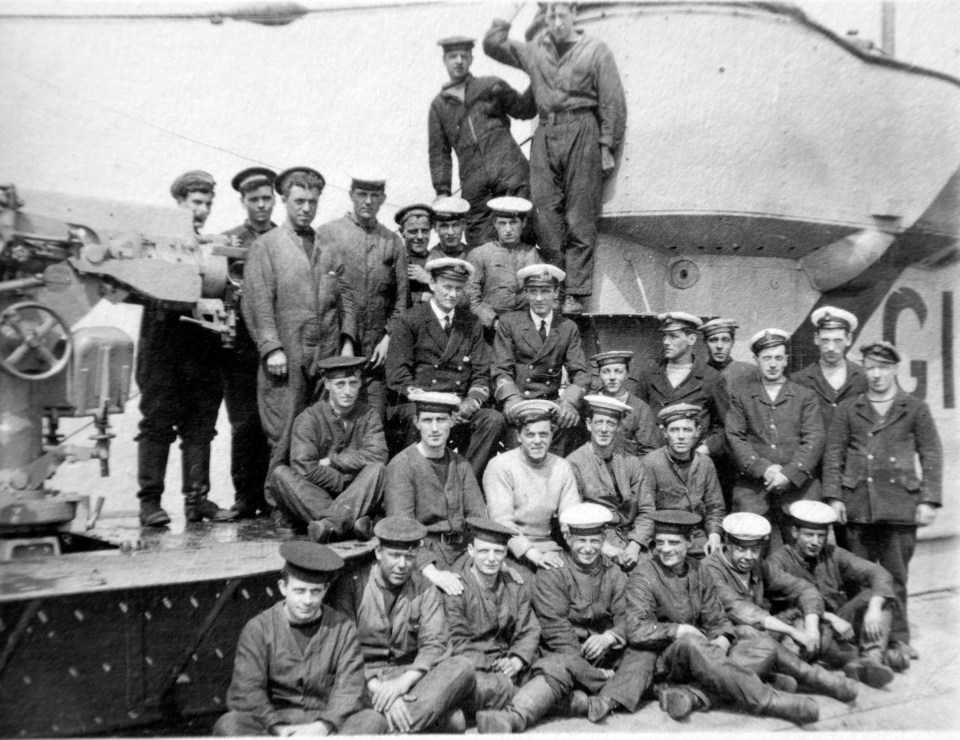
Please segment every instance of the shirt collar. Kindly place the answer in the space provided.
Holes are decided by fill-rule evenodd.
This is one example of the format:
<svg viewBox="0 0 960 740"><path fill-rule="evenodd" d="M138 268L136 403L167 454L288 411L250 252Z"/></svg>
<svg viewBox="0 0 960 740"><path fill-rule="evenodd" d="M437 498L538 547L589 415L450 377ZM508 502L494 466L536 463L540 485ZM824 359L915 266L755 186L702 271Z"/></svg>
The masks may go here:
<svg viewBox="0 0 960 740"><path fill-rule="evenodd" d="M546 321L546 333L549 334L553 324L554 314L552 310L546 317L541 317L535 314L530 308L529 313L536 329L539 331L540 326L542 321Z"/></svg>
<svg viewBox="0 0 960 740"><path fill-rule="evenodd" d="M450 310L449 312L443 312L437 304L434 298L431 298L429 302L434 314L442 325L447 317L449 317L452 324L454 316L455 308Z"/></svg>

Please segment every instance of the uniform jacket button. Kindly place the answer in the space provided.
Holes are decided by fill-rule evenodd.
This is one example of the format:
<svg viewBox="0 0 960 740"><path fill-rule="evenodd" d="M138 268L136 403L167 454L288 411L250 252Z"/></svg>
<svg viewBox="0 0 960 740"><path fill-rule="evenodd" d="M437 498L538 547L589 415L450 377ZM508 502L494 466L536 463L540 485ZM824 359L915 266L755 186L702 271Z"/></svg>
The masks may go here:
<svg viewBox="0 0 960 740"><path fill-rule="evenodd" d="M894 457L890 457L890 462L896 462L896 458Z"/></svg>
<svg viewBox="0 0 960 740"><path fill-rule="evenodd" d="M530 391L525 391L524 394L525 396L529 396L530 395Z"/></svg>
<svg viewBox="0 0 960 740"><path fill-rule="evenodd" d="M873 460L874 458L874 456L872 454L868 454L867 457L868 460Z"/></svg>
<svg viewBox="0 0 960 740"><path fill-rule="evenodd" d="M433 383L431 384L436 384L438 382L437 379L433 379L431 382Z"/></svg>
<svg viewBox="0 0 960 740"><path fill-rule="evenodd" d="M868 476L867 481L868 482L872 483L873 482L873 478Z"/></svg>

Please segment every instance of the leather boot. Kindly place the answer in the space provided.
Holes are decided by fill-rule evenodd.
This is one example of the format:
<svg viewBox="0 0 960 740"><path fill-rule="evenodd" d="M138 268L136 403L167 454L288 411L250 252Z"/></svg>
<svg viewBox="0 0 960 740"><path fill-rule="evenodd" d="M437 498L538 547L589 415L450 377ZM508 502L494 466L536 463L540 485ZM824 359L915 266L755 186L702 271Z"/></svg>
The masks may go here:
<svg viewBox="0 0 960 740"><path fill-rule="evenodd" d="M805 696L793 695L771 690L771 694L766 705L761 711L761 715L785 719L800 725L817 722L819 718L819 707L813 699Z"/></svg>
<svg viewBox="0 0 960 740"><path fill-rule="evenodd" d="M614 708L614 704L611 700L601 696L590 696L588 699L588 710L587 715L588 721L595 724L600 722L612 713Z"/></svg>
<svg viewBox="0 0 960 740"><path fill-rule="evenodd" d="M440 718L434 727L433 732L439 734L464 734L467 728L465 715L462 709L458 708L450 711Z"/></svg>
<svg viewBox="0 0 960 740"><path fill-rule="evenodd" d="M662 711L666 711L673 720L680 721L684 719L702 706L699 698L695 693L684 687L665 687L659 691L659 705Z"/></svg>
<svg viewBox="0 0 960 740"><path fill-rule="evenodd" d="M519 718L519 726L515 731L520 732L532 725L550 711L557 699L557 694L547 681L542 675L536 675L520 688L514 697L510 707ZM581 716L586 716L586 709Z"/></svg>
<svg viewBox="0 0 960 740"><path fill-rule="evenodd" d="M800 686L808 689L814 692L830 696L844 702L852 702L857 698L858 690L858 683L845 676L808 663L786 650L778 650L777 657L777 667L778 671L796 679Z"/></svg>
<svg viewBox="0 0 960 740"><path fill-rule="evenodd" d="M570 717L586 717L589 715L590 703L590 698L583 690L573 690L565 707L565 716Z"/></svg>
<svg viewBox="0 0 960 740"><path fill-rule="evenodd" d="M200 522L207 520L215 522L226 522L237 518L238 514L233 511L221 508L207 498L210 487L209 478L210 444L185 443L181 446L182 456L183 491L185 502L185 515L187 522Z"/></svg>
<svg viewBox="0 0 960 740"><path fill-rule="evenodd" d="M775 672L770 677L769 683L774 689L788 693L796 693L798 686L797 680L793 677L783 673Z"/></svg>
<svg viewBox="0 0 960 740"><path fill-rule="evenodd" d="M139 490L137 495L140 503L139 519L142 526L159 527L168 525L171 520L169 516L161 507L160 502L164 487L165 474L169 455L169 444L140 438L138 442L138 478Z"/></svg>
<svg viewBox="0 0 960 740"><path fill-rule="evenodd" d="M910 664L910 656L909 645L905 650L903 645L899 643L891 641L885 653L885 662L893 671L902 672L908 669Z"/></svg>
<svg viewBox="0 0 960 740"><path fill-rule="evenodd" d="M847 663L844 667L844 672L848 678L856 680L873 688L880 688L890 683L894 677L894 671L871 654L866 654L861 657Z"/></svg>
<svg viewBox="0 0 960 740"><path fill-rule="evenodd" d="M514 710L481 710L476 713L476 726L479 734L510 734L523 731L523 720Z"/></svg>

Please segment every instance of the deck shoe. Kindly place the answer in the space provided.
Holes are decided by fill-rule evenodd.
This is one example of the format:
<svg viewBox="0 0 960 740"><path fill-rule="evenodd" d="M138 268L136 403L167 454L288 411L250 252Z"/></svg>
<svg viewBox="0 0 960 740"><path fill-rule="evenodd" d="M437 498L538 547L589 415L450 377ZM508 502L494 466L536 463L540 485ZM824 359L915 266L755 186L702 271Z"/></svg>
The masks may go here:
<svg viewBox="0 0 960 740"><path fill-rule="evenodd" d="M206 495L188 494L185 498L185 505L184 509L187 522L195 523L207 520L214 522L228 522L236 519L238 514L231 510L221 508L216 504L208 499Z"/></svg>
<svg viewBox="0 0 960 740"><path fill-rule="evenodd" d="M140 500L139 518L141 526L148 527L162 527L170 524L171 520L169 516L158 502L150 500Z"/></svg>
<svg viewBox="0 0 960 740"><path fill-rule="evenodd" d="M588 708L587 719L592 723L599 723L612 713L614 706L613 701L601 696L590 696L588 699Z"/></svg>
<svg viewBox="0 0 960 740"><path fill-rule="evenodd" d="M584 717L589 715L589 698L587 694L580 690L574 690L570 695L568 712L570 717Z"/></svg>

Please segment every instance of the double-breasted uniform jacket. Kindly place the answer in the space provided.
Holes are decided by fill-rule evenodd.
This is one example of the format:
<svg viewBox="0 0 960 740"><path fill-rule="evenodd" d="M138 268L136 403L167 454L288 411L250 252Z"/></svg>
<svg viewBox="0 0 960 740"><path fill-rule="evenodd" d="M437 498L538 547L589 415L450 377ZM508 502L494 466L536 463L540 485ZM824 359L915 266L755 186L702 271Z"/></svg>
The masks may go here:
<svg viewBox="0 0 960 740"><path fill-rule="evenodd" d="M727 614L734 624L762 629L764 619L771 614L769 609L771 600L783 605L799 607L804 615L812 614L823 615L824 601L816 587L783 571L780 567L758 558L745 582L728 560L722 551L714 551L703 560L704 576L712 580L717 594Z"/></svg>
<svg viewBox="0 0 960 740"><path fill-rule="evenodd" d="M484 404L490 398L489 351L483 339L483 330L476 318L466 309L459 307L454 310L450 336L446 334L429 302L416 306L400 316L394 324L390 347L386 360L387 384L392 393L405 399L410 388L455 394L461 397L474 398Z"/></svg>
<svg viewBox="0 0 960 740"><path fill-rule="evenodd" d="M374 562L370 567L343 575L336 585L329 600L342 613L356 622L364 664L365 679L382 676L387 678L411 668L426 673L450 652L440 591L416 570L400 588L392 589L384 579L378 563ZM389 591L393 605L388 609L386 597Z"/></svg>
<svg viewBox="0 0 960 740"><path fill-rule="evenodd" d="M485 327L491 327L498 316L527 306L523 285L516 275L518 269L543 262L537 247L522 243L514 247L505 247L498 241L491 241L476 247L469 252L467 259L476 269L466 285L466 291L469 297L471 309Z"/></svg>
<svg viewBox="0 0 960 740"><path fill-rule="evenodd" d="M704 571L702 564L692 558L687 558L685 575L677 575L672 569L664 566L657 557L639 565L631 574L626 585L627 621L627 638L630 646L661 653L676 640L680 625L691 625L698 628L711 640L722 635L733 641L735 637L734 629L716 592L714 584Z"/></svg>
<svg viewBox="0 0 960 740"><path fill-rule="evenodd" d="M768 561L790 575L808 582L817 588L824 600L826 611L837 614L846 602L864 590L868 590L871 596L880 596L887 600L895 600L892 575L882 566L859 557L843 548L827 543L815 560L805 558L794 545L785 545L768 557Z"/></svg>
<svg viewBox="0 0 960 740"><path fill-rule="evenodd" d="M818 362L814 362L790 376L792 381L813 391L817 396L823 419L825 430L829 430L835 410L843 402L866 392L868 385L866 375L861 366L845 359L846 373L846 379L843 385L838 389L834 389L826 379Z"/></svg>
<svg viewBox="0 0 960 740"><path fill-rule="evenodd" d="M666 374L666 360L641 368L637 378L637 396L648 404L654 417L665 407L677 403L687 403L701 406L705 412L705 417L701 422L703 429L703 442L708 448L712 457L716 457L724 448L724 421L729 405L729 398L724 379L719 373L694 356L693 366L687 377L674 389Z"/></svg>
<svg viewBox="0 0 960 740"><path fill-rule="evenodd" d="M775 401L771 400L758 378L742 383L731 396L731 405L726 421L726 433L729 444L741 474L741 481L763 488L763 474L771 464L783 465L782 472L805 498L820 498L819 481L813 477L823 452L825 436L818 402L813 392L789 380L785 381Z"/></svg>
<svg viewBox="0 0 960 740"><path fill-rule="evenodd" d="M514 397L518 400L539 399L564 400L578 406L590 383L590 373L582 346L579 331L576 324L554 312L550 330L545 340L541 339L529 310L508 313L501 316L494 342L494 364L492 372L495 398L500 403ZM567 370L569 383L561 396L560 387L564 366Z"/></svg>
<svg viewBox="0 0 960 740"><path fill-rule="evenodd" d="M387 464L388 454L382 423L379 414L359 401L349 413L341 414L335 412L327 399L323 398L299 414L294 424L291 441L290 464L297 475L331 493L338 493L344 490L365 467L371 464ZM319 460L329 457L329 465L319 465Z"/></svg>
<svg viewBox="0 0 960 740"><path fill-rule="evenodd" d="M612 522L622 537L648 548L653 534L652 515L655 509L654 501L642 485L643 470L641 461L619 449L614 449L610 459L610 469L591 441L566 456L573 469L582 500L599 504L610 510L613 516Z"/></svg>
<svg viewBox="0 0 960 740"><path fill-rule="evenodd" d="M627 577L620 568L602 556L591 566L581 565L564 551L562 568L541 569L536 573L533 586L533 605L541 624L541 642L547 652L579 656L582 643L590 636L610 631L615 635L620 646L626 645L627 607L625 597Z"/></svg>
<svg viewBox="0 0 960 740"><path fill-rule="evenodd" d="M319 720L329 722L337 731L347 718L366 707L366 686L356 625L342 614L326 605L323 610L319 630L311 639L304 652L297 646L282 601L248 621L242 632L237 648L232 681L227 696L227 705L233 711L253 714L268 730L277 725Z"/></svg>
<svg viewBox="0 0 960 740"><path fill-rule="evenodd" d="M730 359L722 365L709 360L706 364L722 374L729 394L739 383L757 376L758 370L757 365L746 362Z"/></svg>
<svg viewBox="0 0 960 740"><path fill-rule="evenodd" d="M942 450L941 441L927 404L902 390L898 390L885 417L880 418L865 395L846 401L837 409L830 429L823 467L824 497L840 499L845 504L848 521L859 523L879 522L914 524L917 504L925 503L940 507L942 499ZM917 476L915 461L918 456L923 478Z"/></svg>
<svg viewBox="0 0 960 740"><path fill-rule="evenodd" d="M449 456L449 465L445 485L441 484L431 465L413 443L393 458L388 465L384 498L386 516L403 516L415 519L427 527L428 532L436 534L463 534L466 529L466 517L486 517L486 509L483 496L471 466L459 453L448 449L445 454ZM418 565L422 567L433 561L430 547L424 546L418 553Z"/></svg>
<svg viewBox="0 0 960 740"><path fill-rule="evenodd" d="M641 462L642 469L641 486L642 496L652 499L656 510L685 510L701 516L701 529L706 535L722 533L721 523L725 515L725 505L713 461L709 456L694 453L685 484L680 477L670 457L668 448L664 446L648 454ZM698 530L693 536L700 536Z"/></svg>
<svg viewBox="0 0 960 740"><path fill-rule="evenodd" d="M356 330L351 334L357 343L356 354L368 356L386 333L390 333L390 324L408 307L409 293L406 250L400 237L377 221L368 229L358 223L352 212L340 218L322 225L316 231L316 246L331 254L336 264L343 266L343 276L356 298Z"/></svg>
<svg viewBox="0 0 960 740"><path fill-rule="evenodd" d="M528 668L537 656L541 631L538 619L533 609L529 590L508 571L501 571L492 590L480 582L473 572L469 560L465 559L458 570L465 588L460 595L443 594L448 631L454 655L462 655L470 659L476 669L492 671L494 662L501 658L518 657Z"/></svg>

